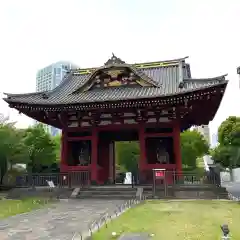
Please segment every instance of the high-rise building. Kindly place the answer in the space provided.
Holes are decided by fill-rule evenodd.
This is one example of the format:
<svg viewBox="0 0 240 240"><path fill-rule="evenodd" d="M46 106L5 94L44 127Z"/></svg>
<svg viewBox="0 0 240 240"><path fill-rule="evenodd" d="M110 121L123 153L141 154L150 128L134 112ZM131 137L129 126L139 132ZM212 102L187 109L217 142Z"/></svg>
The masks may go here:
<svg viewBox="0 0 240 240"><path fill-rule="evenodd" d="M210 144L210 130L208 125L200 125L202 126L197 126L193 128L195 130L202 134L209 144Z"/></svg>
<svg viewBox="0 0 240 240"><path fill-rule="evenodd" d="M58 86L60 84L64 77L67 72L71 70L71 69L78 68L77 66L69 62L61 61L60 61L50 65L39 70L38 71L36 75L36 91L39 92L51 90ZM51 126L46 126L47 132L48 130L50 134L54 136L58 134L61 131Z"/></svg>
<svg viewBox="0 0 240 240"><path fill-rule="evenodd" d="M218 144L218 135L219 134L216 133L212 134L211 145L212 147L216 147Z"/></svg>

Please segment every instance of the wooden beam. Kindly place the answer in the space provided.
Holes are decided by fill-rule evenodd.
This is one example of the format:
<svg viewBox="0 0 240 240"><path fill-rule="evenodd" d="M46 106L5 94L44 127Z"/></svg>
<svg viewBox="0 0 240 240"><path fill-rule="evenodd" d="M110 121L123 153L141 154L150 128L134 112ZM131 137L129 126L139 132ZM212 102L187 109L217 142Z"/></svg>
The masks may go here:
<svg viewBox="0 0 240 240"><path fill-rule="evenodd" d="M173 137L174 133L173 135L173 132L168 132L170 133L145 133L144 137L145 135L145 138L163 137Z"/></svg>
<svg viewBox="0 0 240 240"><path fill-rule="evenodd" d="M124 130L129 130L133 129L134 130L138 130L139 128L139 124L122 124L124 125L118 124L110 124L112 125L98 126L95 128L99 130L100 131L112 131L117 130L115 131ZM161 127L162 128L169 128L173 126L173 122L168 122L170 123L146 123L145 126L147 128ZM68 127L67 130L69 132L76 132L91 131L92 129L92 127L90 126L86 127Z"/></svg>
<svg viewBox="0 0 240 240"><path fill-rule="evenodd" d="M58 120L60 124L63 129L66 129L68 124L68 115L66 111L62 111L64 112L58 112L57 114Z"/></svg>
<svg viewBox="0 0 240 240"><path fill-rule="evenodd" d="M69 137L68 135L67 140L72 142L75 141L83 141L92 140L92 136L85 136L73 137Z"/></svg>

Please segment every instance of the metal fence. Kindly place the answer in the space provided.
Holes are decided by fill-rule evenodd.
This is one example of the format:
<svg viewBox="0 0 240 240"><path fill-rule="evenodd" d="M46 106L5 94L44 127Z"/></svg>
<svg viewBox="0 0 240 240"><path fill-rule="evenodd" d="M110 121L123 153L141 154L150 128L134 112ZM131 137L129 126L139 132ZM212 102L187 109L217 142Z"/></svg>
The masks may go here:
<svg viewBox="0 0 240 240"><path fill-rule="evenodd" d="M16 180L16 186L19 187L40 186L46 186L48 185L47 181L51 181L53 182L55 186L64 187L81 186L90 184L90 178L91 180L90 172L88 171L75 171L77 172L72 171L74 172L62 173L49 173L29 174L25 174L21 176L18 176Z"/></svg>
<svg viewBox="0 0 240 240"><path fill-rule="evenodd" d="M205 184L220 185L220 184L216 175L209 174L205 173L204 174L188 173L190 172L176 173L174 171L173 176L173 180L172 184L179 184L196 185ZM170 178L171 173L167 172L166 173L166 178ZM171 182L168 183L171 184Z"/></svg>
<svg viewBox="0 0 240 240"><path fill-rule="evenodd" d="M185 172L177 173L173 171L167 171L163 169L154 169L152 173L153 179L152 183L153 198L162 197L170 197L193 198L199 198L210 197L210 195L213 197L217 197L217 195L212 193L212 187L220 186L219 180L217 176L212 174L205 173L199 174L201 173L197 173ZM162 194L162 189L164 190Z"/></svg>
<svg viewBox="0 0 240 240"><path fill-rule="evenodd" d="M204 185L202 184L209 185L220 185L220 181L219 181L217 176L215 175L210 174L206 173L200 174L195 173L187 172L176 173L175 171L167 171L159 169L154 169L153 172L153 183L160 185L165 185L163 184L172 185Z"/></svg>

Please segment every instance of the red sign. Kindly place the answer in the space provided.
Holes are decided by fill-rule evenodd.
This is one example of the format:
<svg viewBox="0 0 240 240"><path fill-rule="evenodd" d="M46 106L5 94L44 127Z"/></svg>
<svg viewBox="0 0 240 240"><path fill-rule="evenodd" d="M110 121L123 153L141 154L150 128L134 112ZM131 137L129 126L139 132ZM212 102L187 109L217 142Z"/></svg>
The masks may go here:
<svg viewBox="0 0 240 240"><path fill-rule="evenodd" d="M164 172L162 171L156 171L155 173L155 177L158 178L163 178L164 176Z"/></svg>

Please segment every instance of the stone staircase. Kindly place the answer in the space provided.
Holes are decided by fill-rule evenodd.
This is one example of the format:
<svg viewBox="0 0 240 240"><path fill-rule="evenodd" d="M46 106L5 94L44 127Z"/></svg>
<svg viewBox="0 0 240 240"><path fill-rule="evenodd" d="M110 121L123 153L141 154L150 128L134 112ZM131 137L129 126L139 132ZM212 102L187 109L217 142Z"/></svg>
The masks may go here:
<svg viewBox="0 0 240 240"><path fill-rule="evenodd" d="M136 198L136 196L137 188L132 188L131 186L127 186L121 185L118 186L114 185L116 186L89 186L91 187L81 189L76 198L81 199L99 199L118 200L126 200Z"/></svg>
<svg viewBox="0 0 240 240"><path fill-rule="evenodd" d="M154 199L152 198L163 199L228 199L228 193L226 188L209 185L182 185L168 186L167 190L162 186L157 186L154 197L153 189L151 185L147 185L139 187L135 186L133 188L129 185L110 185L106 186L91 186L83 188L57 188L50 192L48 187L39 187L34 190L30 188L16 188L9 191L5 194L7 198L14 199L20 199L26 197L43 197L47 198L56 197L62 199L74 198L81 199L95 199L118 200L127 200L131 199L138 198L138 193L140 188L144 189L142 193L147 199Z"/></svg>
<svg viewBox="0 0 240 240"><path fill-rule="evenodd" d="M147 186L141 186L143 189L143 194L145 198L150 199L156 198L161 199L228 199L228 193L225 188L209 185L199 185L193 186L195 185L188 186L184 185L174 186L168 186L167 190L164 187L160 186L156 189L155 194L155 198L154 195L153 190L151 185ZM83 199L104 199L115 200L113 199L123 200L132 199L137 197L138 187L136 186L133 188L129 186L120 185L120 186L114 185L112 186L92 186L88 188L82 189L80 191L76 198Z"/></svg>
<svg viewBox="0 0 240 240"><path fill-rule="evenodd" d="M219 199L229 199L229 194L226 188L224 187L218 187L215 191L218 196Z"/></svg>

